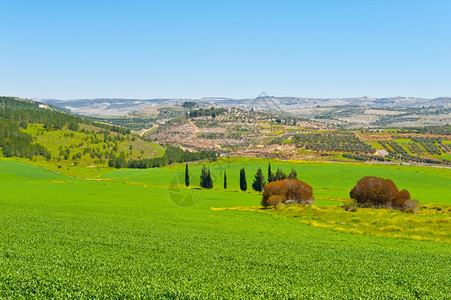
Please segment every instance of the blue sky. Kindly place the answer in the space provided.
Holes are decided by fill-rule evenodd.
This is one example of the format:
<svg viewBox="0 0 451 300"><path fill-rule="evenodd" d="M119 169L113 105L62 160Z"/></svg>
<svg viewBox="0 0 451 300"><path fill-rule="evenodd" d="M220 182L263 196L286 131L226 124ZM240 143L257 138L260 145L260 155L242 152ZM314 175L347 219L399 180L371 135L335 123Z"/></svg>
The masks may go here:
<svg viewBox="0 0 451 300"><path fill-rule="evenodd" d="M418 1L413 0L309 1L71 1L38 1L0 0L0 94L33 98L55 98L64 99L105 97L128 98L212 97L251 98L258 96L263 91L274 96L337 97L370 96L376 97L399 96L435 97L451 95L451 1L430 0Z"/></svg>

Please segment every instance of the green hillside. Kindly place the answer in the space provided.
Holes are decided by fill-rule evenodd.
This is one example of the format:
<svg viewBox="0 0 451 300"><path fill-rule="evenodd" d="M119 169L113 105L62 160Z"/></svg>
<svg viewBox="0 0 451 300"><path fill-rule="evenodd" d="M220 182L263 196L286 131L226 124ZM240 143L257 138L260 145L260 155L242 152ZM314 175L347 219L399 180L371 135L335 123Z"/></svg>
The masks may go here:
<svg viewBox="0 0 451 300"><path fill-rule="evenodd" d="M100 169L108 167L108 161L119 157L125 160L135 160L163 156L165 149L157 144L146 141L137 136L131 134L129 129L98 123L54 109L45 105L24 99L8 97L0 97L0 129L3 133L0 137L0 147L4 156L26 158L34 162L67 174L78 175L93 173L90 169ZM79 168L73 169L76 165L84 168Z"/></svg>

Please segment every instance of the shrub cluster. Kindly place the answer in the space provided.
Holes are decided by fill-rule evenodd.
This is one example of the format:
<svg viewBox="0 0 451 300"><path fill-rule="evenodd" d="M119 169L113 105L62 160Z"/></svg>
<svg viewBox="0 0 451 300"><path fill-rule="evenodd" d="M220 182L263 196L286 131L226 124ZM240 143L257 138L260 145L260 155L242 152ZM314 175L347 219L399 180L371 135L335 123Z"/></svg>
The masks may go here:
<svg viewBox="0 0 451 300"><path fill-rule="evenodd" d="M266 207L267 206L277 205L281 203L294 203L313 204L313 200L314 200L312 187L304 182L297 179L284 179L270 182L264 188L263 192L262 205Z"/></svg>
<svg viewBox="0 0 451 300"><path fill-rule="evenodd" d="M391 179L386 179L370 176L361 178L350 193L350 197L355 200L360 207L369 207L397 209L408 212L416 212L418 204L417 200L412 200L408 191L406 190L399 191Z"/></svg>

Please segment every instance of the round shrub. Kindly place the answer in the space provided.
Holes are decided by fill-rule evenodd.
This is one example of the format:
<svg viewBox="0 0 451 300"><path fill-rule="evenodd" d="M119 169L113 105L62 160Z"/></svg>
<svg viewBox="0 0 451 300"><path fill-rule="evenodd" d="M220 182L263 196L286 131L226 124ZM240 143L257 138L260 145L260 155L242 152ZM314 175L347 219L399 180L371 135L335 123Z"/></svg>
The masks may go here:
<svg viewBox="0 0 451 300"><path fill-rule="evenodd" d="M276 205L282 203L290 203L297 202L295 203L313 204L314 197L313 196L313 189L308 184L297 179L286 179L282 180L278 180L268 183L265 187L263 191L262 205L267 206Z"/></svg>
<svg viewBox="0 0 451 300"><path fill-rule="evenodd" d="M388 204L391 200L398 192L396 185L390 179L386 179L375 177L369 176L363 178L359 180L355 187L351 190L350 195L352 199L356 200L359 205L363 206L367 205L372 206L384 206Z"/></svg>
<svg viewBox="0 0 451 300"><path fill-rule="evenodd" d="M399 191L391 179L385 179L371 176L367 176L359 180L354 188L350 192L350 197L355 200L360 207L381 207L399 209L404 211L415 212L418 202L411 199L410 193L406 190Z"/></svg>

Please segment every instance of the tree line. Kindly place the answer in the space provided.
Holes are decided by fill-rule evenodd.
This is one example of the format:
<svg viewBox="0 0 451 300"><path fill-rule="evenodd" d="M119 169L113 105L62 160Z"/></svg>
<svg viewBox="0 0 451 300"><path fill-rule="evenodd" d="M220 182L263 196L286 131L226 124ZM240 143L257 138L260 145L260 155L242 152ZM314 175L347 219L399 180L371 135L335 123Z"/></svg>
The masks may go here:
<svg viewBox="0 0 451 300"><path fill-rule="evenodd" d="M158 157L143 159L139 159L126 161L125 154L121 153L119 155L112 158L107 162L110 167L121 168L139 168L143 169L148 168L163 167L175 163L180 163L204 160L217 161L217 152L210 150L205 150L198 152L193 152L186 150L184 150L178 147L170 145L166 145L166 149L165 153L162 157Z"/></svg>
<svg viewBox="0 0 451 300"><path fill-rule="evenodd" d="M191 110L189 111L188 116L191 118L197 117L210 116L213 118L214 118L218 115L222 114L226 111L225 110L224 108L216 108L212 107L208 109L203 109Z"/></svg>
<svg viewBox="0 0 451 300"><path fill-rule="evenodd" d="M267 175L268 181L266 179L261 168L258 169L255 175L251 186L253 190L258 192L262 192L266 184L274 181L278 181L286 179L297 179L297 172L292 168L291 172L287 175L284 171L278 168L274 174L271 169L271 165L269 162L268 167L268 171ZM201 188L209 189L213 188L214 185L210 170L204 165L201 171L200 180L200 184ZM241 191L247 191L248 187L246 176L246 171L244 167L240 169L239 178L239 185ZM188 164L186 164L185 171L185 184L188 188L190 184L190 180L189 169ZM227 181L227 173L224 171L223 184L224 189L227 189L228 184Z"/></svg>

